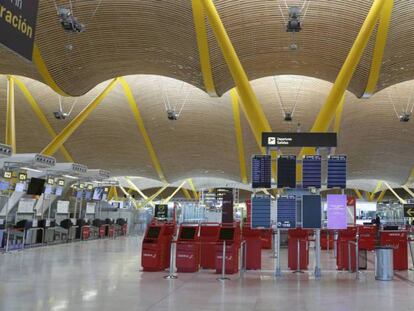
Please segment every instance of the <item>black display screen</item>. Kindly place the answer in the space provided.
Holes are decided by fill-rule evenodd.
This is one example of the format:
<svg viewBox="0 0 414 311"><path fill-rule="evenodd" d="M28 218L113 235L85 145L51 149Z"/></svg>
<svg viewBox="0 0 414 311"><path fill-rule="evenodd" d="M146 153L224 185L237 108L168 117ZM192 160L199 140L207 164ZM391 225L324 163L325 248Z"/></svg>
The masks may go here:
<svg viewBox="0 0 414 311"><path fill-rule="evenodd" d="M161 227L157 227L151 226L153 227L149 227L146 237L147 238L153 239L157 239L158 238L160 233Z"/></svg>
<svg viewBox="0 0 414 311"><path fill-rule="evenodd" d="M286 156L280 156L278 159L277 183L277 187L280 188L296 188L296 156L290 155Z"/></svg>
<svg viewBox="0 0 414 311"><path fill-rule="evenodd" d="M233 240L234 236L234 228L221 228L220 231L219 238L220 240L224 240L228 241L229 240Z"/></svg>
<svg viewBox="0 0 414 311"><path fill-rule="evenodd" d="M271 155L256 155L252 157L252 188L271 188Z"/></svg>
<svg viewBox="0 0 414 311"><path fill-rule="evenodd" d="M32 177L28 186L27 194L32 195L41 195L43 192L45 183L45 179L33 178Z"/></svg>
<svg viewBox="0 0 414 311"><path fill-rule="evenodd" d="M180 239L183 240L194 240L196 232L196 228L194 227L182 227L180 233Z"/></svg>

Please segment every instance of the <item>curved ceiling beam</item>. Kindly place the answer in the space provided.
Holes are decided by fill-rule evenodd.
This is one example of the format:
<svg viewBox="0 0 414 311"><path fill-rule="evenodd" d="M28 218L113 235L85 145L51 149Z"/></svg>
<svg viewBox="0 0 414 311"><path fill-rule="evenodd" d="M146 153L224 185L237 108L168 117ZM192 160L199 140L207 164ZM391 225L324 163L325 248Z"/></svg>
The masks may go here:
<svg viewBox="0 0 414 311"><path fill-rule="evenodd" d="M63 90L59 87L53 78L50 74L44 61L42 57L39 49L37 45L35 43L34 45L33 51L33 55L32 57L38 71L41 76L46 84L50 87L57 93L63 96L70 96Z"/></svg>
<svg viewBox="0 0 414 311"><path fill-rule="evenodd" d="M131 90L126 80L122 76L120 79L121 86L122 86L129 105L131 109L135 119L136 123L141 134L144 140L146 146L154 168L158 175L160 179L163 183L167 183L166 179L161 167L159 160L147 131L136 101L135 100Z"/></svg>
<svg viewBox="0 0 414 311"><path fill-rule="evenodd" d="M367 85L364 93L362 98L369 98L375 93L383 61L384 50L387 42L388 34L389 27L393 8L394 0L387 0L383 7L380 18L377 32L376 39L370 72Z"/></svg>
<svg viewBox="0 0 414 311"><path fill-rule="evenodd" d="M209 95L213 97L217 97L217 94L215 88L211 66L209 48L208 44L206 27L205 22L205 17L202 4L201 4L200 0L192 0L192 4L194 23L196 33L198 50L199 54L200 64L205 90Z"/></svg>
<svg viewBox="0 0 414 311"><path fill-rule="evenodd" d="M384 5L387 0L375 0L358 34L352 47L347 56L329 93L327 98L318 115L311 129L311 132L325 132L327 131L332 120L350 82L358 64L364 52L376 24L378 18ZM300 159L303 155L314 154L315 150L312 148L306 147L301 150L299 157ZM297 165L297 180L302 180L302 165Z"/></svg>

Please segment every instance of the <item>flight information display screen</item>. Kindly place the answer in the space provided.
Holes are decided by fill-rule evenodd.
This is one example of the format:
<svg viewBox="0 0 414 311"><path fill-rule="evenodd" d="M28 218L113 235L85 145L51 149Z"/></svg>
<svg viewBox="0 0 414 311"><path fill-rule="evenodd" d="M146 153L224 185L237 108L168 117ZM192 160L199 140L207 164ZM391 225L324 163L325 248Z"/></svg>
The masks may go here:
<svg viewBox="0 0 414 311"><path fill-rule="evenodd" d="M252 188L271 188L271 155L256 155L252 157Z"/></svg>
<svg viewBox="0 0 414 311"><path fill-rule="evenodd" d="M321 169L322 157L319 155L307 155L303 157L302 174L302 184L303 188L311 188L309 187L317 188L321 188Z"/></svg>
<svg viewBox="0 0 414 311"><path fill-rule="evenodd" d="M344 155L340 155L336 156L329 156L328 161L328 170L327 187L330 188L342 188L342 189L346 188L347 166L347 157Z"/></svg>
<svg viewBox="0 0 414 311"><path fill-rule="evenodd" d="M277 183L277 187L280 188L296 188L296 156L292 155L283 155L278 157Z"/></svg>

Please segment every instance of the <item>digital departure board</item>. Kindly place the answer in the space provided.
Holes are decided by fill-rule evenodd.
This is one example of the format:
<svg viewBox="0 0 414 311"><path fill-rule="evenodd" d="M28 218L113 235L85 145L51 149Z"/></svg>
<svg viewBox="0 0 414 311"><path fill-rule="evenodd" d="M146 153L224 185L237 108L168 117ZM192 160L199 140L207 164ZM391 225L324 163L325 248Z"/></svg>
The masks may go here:
<svg viewBox="0 0 414 311"><path fill-rule="evenodd" d="M278 157L277 181L277 187L280 188L296 188L296 156L292 155L283 155Z"/></svg>
<svg viewBox="0 0 414 311"><path fill-rule="evenodd" d="M267 195L263 195L259 196L253 196L251 200L251 229L258 228L265 228L267 229L271 227L271 197Z"/></svg>
<svg viewBox="0 0 414 311"><path fill-rule="evenodd" d="M252 188L271 188L271 155L254 155L252 158Z"/></svg>
<svg viewBox="0 0 414 311"><path fill-rule="evenodd" d="M317 188L321 188L321 165L322 157L319 155L307 155L303 157L302 170L302 187L306 189L312 187Z"/></svg>
<svg viewBox="0 0 414 311"><path fill-rule="evenodd" d="M329 156L328 159L328 170L327 187L330 188L342 188L342 189L346 188L347 166L347 157L344 155L340 155L336 156Z"/></svg>
<svg viewBox="0 0 414 311"><path fill-rule="evenodd" d="M296 228L296 196L289 196L285 197L279 197L277 200L277 228L282 229L287 229Z"/></svg>

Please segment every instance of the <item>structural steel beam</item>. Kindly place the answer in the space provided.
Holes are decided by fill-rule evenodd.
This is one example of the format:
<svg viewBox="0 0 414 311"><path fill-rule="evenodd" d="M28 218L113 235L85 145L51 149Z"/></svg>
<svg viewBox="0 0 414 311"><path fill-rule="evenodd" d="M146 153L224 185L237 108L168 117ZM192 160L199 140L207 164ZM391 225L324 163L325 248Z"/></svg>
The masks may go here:
<svg viewBox="0 0 414 311"><path fill-rule="evenodd" d="M41 152L42 154L51 156L55 154L58 149L67 141L76 130L87 118L94 110L104 99L108 94L115 86L118 82L120 78L114 78L108 85L105 89L72 120Z"/></svg>
<svg viewBox="0 0 414 311"><path fill-rule="evenodd" d="M187 181L183 181L169 197L165 200L164 199L164 203L168 203L178 192L184 185L186 182Z"/></svg>
<svg viewBox="0 0 414 311"><path fill-rule="evenodd" d="M241 104L244 112L255 137L257 143L261 147L261 136L262 132L271 132L271 127L257 98L250 84L247 76L221 20L216 8L212 0L199 0L202 4L218 43L231 74L241 100Z"/></svg>
<svg viewBox="0 0 414 311"><path fill-rule="evenodd" d="M391 18L394 0L387 0L383 6L379 20L379 23L376 36L376 41L374 49L370 72L366 88L362 98L369 98L375 93L380 73L383 60L383 56L387 41L389 26Z"/></svg>
<svg viewBox="0 0 414 311"><path fill-rule="evenodd" d="M16 139L15 116L15 99L14 80L12 76L7 76L7 100L6 123L6 139L5 143L11 146L14 154L16 152Z"/></svg>
<svg viewBox="0 0 414 311"><path fill-rule="evenodd" d="M38 104L35 100L34 98L27 88L21 80L15 77L13 77L15 83L19 88L25 97L34 112L39 120L46 129L51 137L54 138L58 135L57 134L48 121L45 115ZM60 150L64 157L68 162L75 162L74 160L63 144L60 148Z"/></svg>
<svg viewBox="0 0 414 311"><path fill-rule="evenodd" d="M363 200L361 199L365 199L364 198L359 190L360 189L353 188L355 189L353 189L355 193L357 196L357 198Z"/></svg>
<svg viewBox="0 0 414 311"><path fill-rule="evenodd" d="M234 123L236 138L237 146L239 157L240 172L242 183L246 184L248 183L247 176L245 157L242 130L240 116L239 101L237 92L234 88L230 92L232 103Z"/></svg>
<svg viewBox="0 0 414 311"><path fill-rule="evenodd" d="M187 198L185 199L192 200L192 198L189 192L186 188L182 188L182 190L184 194L184 196Z"/></svg>
<svg viewBox="0 0 414 311"><path fill-rule="evenodd" d="M414 198L414 192L409 188L405 185L401 187L404 189L409 195L410 193L410 196Z"/></svg>
<svg viewBox="0 0 414 311"><path fill-rule="evenodd" d="M387 187L394 195L400 202L400 203L405 204L407 203L406 200L405 200L399 196L391 186L386 182L383 183L387 186Z"/></svg>
<svg viewBox="0 0 414 311"><path fill-rule="evenodd" d="M50 87L57 93L63 96L70 96L58 86L50 74L44 61L42 57L39 49L37 45L35 44L34 43L33 53L32 55L33 61L39 73L43 79L46 84Z"/></svg>
<svg viewBox="0 0 414 311"><path fill-rule="evenodd" d="M163 172L158 158L156 154L151 140L145 127L140 111L139 111L137 103L127 82L123 77L120 77L120 82L122 86L126 97L134 116L136 123L141 134L143 138L154 168L162 182L165 183L167 182L165 176Z"/></svg>
<svg viewBox="0 0 414 311"><path fill-rule="evenodd" d="M311 129L311 132L327 132L333 118L349 84L360 60L368 43L382 9L387 0L375 0L371 7L371 8L343 64L323 106L322 107ZM299 155L300 159L303 155L314 154L314 148L307 147L302 149ZM297 172L298 180L302 179L300 166L298 166Z"/></svg>
<svg viewBox="0 0 414 311"><path fill-rule="evenodd" d="M192 4L194 24L195 28L200 62L201 71L203 78L204 86L206 91L209 95L213 97L217 97L212 72L208 42L207 38L207 34L205 22L205 16L202 4L201 4L200 0L192 0Z"/></svg>
<svg viewBox="0 0 414 311"><path fill-rule="evenodd" d="M191 187L193 194L195 200L199 199L198 192L197 192L193 182L192 179L188 179L187 181L189 186Z"/></svg>

